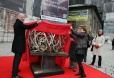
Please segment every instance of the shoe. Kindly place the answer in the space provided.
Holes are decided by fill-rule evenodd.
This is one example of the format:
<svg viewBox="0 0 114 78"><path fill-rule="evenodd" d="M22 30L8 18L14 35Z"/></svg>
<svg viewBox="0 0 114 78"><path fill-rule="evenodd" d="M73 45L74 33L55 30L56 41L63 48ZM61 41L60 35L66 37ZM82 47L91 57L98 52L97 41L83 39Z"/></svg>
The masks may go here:
<svg viewBox="0 0 114 78"><path fill-rule="evenodd" d="M91 65L93 66L93 64L88 64Z"/></svg>
<svg viewBox="0 0 114 78"><path fill-rule="evenodd" d="M84 74L85 75L82 75L78 78L83 78L87 76Z"/></svg>
<svg viewBox="0 0 114 78"><path fill-rule="evenodd" d="M98 68L101 68L101 66L98 66Z"/></svg>
<svg viewBox="0 0 114 78"><path fill-rule="evenodd" d="M23 78L23 77L16 75L18 76L14 76L11 78Z"/></svg>
<svg viewBox="0 0 114 78"><path fill-rule="evenodd" d="M75 74L75 76L80 76L81 75L80 71L79 73Z"/></svg>
<svg viewBox="0 0 114 78"><path fill-rule="evenodd" d="M77 77L80 78L85 78L83 77Z"/></svg>
<svg viewBox="0 0 114 78"><path fill-rule="evenodd" d="M86 63L86 60L83 61Z"/></svg>
<svg viewBox="0 0 114 78"><path fill-rule="evenodd" d="M83 77L77 77L80 78L85 78Z"/></svg>
<svg viewBox="0 0 114 78"><path fill-rule="evenodd" d="M76 72L76 69L73 69L73 72Z"/></svg>

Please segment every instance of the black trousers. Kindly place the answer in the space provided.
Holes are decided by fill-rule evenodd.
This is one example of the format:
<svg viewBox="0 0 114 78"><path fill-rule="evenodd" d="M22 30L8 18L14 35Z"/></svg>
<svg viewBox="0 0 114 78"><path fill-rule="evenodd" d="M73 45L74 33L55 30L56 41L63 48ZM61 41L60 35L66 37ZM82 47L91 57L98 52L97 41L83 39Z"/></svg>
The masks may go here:
<svg viewBox="0 0 114 78"><path fill-rule="evenodd" d="M79 72L81 75L81 76L85 75L84 69L82 63L84 56L85 55L80 54L76 54L77 61L79 68Z"/></svg>
<svg viewBox="0 0 114 78"><path fill-rule="evenodd" d="M102 57L100 56L98 56L98 66L101 66ZM91 64L94 65L96 59L96 55L93 55L93 59Z"/></svg>
<svg viewBox="0 0 114 78"><path fill-rule="evenodd" d="M22 54L17 54L16 52L14 58L13 63L12 72L12 76L17 76L18 75L18 71L19 65L21 60Z"/></svg>

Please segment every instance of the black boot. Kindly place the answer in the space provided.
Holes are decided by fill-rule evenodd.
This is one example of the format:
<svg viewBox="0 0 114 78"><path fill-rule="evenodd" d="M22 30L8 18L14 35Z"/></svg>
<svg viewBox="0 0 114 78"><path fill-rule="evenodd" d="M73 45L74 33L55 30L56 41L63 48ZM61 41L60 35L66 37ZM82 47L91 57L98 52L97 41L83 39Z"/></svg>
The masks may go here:
<svg viewBox="0 0 114 78"><path fill-rule="evenodd" d="M18 76L12 76L12 78L23 78L23 77L16 75Z"/></svg>
<svg viewBox="0 0 114 78"><path fill-rule="evenodd" d="M75 73L75 76L80 76L81 74L79 71L76 75Z"/></svg>
<svg viewBox="0 0 114 78"><path fill-rule="evenodd" d="M87 76L84 74L82 75L78 78L83 78Z"/></svg>

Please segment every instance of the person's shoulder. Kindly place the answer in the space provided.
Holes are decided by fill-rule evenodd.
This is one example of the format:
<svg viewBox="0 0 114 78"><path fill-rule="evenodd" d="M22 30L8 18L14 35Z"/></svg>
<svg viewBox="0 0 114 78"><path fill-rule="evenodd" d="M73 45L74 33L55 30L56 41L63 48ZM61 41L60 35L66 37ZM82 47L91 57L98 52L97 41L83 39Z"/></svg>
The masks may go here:
<svg viewBox="0 0 114 78"><path fill-rule="evenodd" d="M18 19L17 18L14 24L14 26L23 26L23 22L22 22Z"/></svg>
<svg viewBox="0 0 114 78"><path fill-rule="evenodd" d="M104 39L105 39L105 36L104 35L100 36Z"/></svg>
<svg viewBox="0 0 114 78"><path fill-rule="evenodd" d="M18 23L22 23L23 25L23 22L18 19L17 18L15 22Z"/></svg>
<svg viewBox="0 0 114 78"><path fill-rule="evenodd" d="M103 34L102 37L105 37Z"/></svg>

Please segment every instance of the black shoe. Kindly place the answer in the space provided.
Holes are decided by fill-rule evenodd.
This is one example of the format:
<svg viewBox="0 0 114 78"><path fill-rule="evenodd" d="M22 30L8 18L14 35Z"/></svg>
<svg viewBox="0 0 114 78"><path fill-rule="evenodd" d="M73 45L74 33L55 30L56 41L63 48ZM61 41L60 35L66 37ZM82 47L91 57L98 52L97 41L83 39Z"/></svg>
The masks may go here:
<svg viewBox="0 0 114 78"><path fill-rule="evenodd" d="M12 76L12 78L23 78L23 77L16 75L18 76Z"/></svg>
<svg viewBox="0 0 114 78"><path fill-rule="evenodd" d="M77 77L80 78L85 78L83 77Z"/></svg>
<svg viewBox="0 0 114 78"><path fill-rule="evenodd" d="M98 68L101 68L101 66L98 66Z"/></svg>
<svg viewBox="0 0 114 78"><path fill-rule="evenodd" d="M80 76L81 75L80 71L79 73L75 74L75 76Z"/></svg>
<svg viewBox="0 0 114 78"><path fill-rule="evenodd" d="M90 64L88 65L90 65L94 66L93 65L92 63Z"/></svg>
<svg viewBox="0 0 114 78"><path fill-rule="evenodd" d="M84 74L85 75L82 75L78 78L83 78L87 76Z"/></svg>

